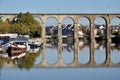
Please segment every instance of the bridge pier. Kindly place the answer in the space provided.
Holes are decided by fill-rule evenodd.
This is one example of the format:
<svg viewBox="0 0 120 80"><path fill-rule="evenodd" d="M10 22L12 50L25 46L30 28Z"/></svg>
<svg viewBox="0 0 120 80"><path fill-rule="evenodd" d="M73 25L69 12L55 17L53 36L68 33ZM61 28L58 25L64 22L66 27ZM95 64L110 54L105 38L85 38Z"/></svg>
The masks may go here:
<svg viewBox="0 0 120 80"><path fill-rule="evenodd" d="M95 42L93 41L91 41L90 44L90 63L89 61L90 65L91 66L95 66L95 62L94 55L94 51L95 47L94 46Z"/></svg>
<svg viewBox="0 0 120 80"><path fill-rule="evenodd" d="M58 60L57 64L58 62L58 67L63 67L64 65L63 61L62 60L62 26L60 22L58 25Z"/></svg>
<svg viewBox="0 0 120 80"><path fill-rule="evenodd" d="M79 51L78 46L78 41L76 40L74 44L74 59L72 65L76 67L80 66L79 65L78 56L78 49Z"/></svg>
<svg viewBox="0 0 120 80"><path fill-rule="evenodd" d="M110 19L110 15L108 15L107 18L106 32L106 57L105 66L111 66L112 63L110 57L111 59L111 32Z"/></svg>
<svg viewBox="0 0 120 80"><path fill-rule="evenodd" d="M43 44L42 49L43 47L42 52L42 58L41 65L42 67L46 67L47 66L46 55L46 33L45 26L46 26L44 22L42 25L42 40Z"/></svg>
<svg viewBox="0 0 120 80"><path fill-rule="evenodd" d="M78 22L75 20L76 21L74 27L74 57L73 64L74 66L78 66L79 65L78 56L78 41L79 43L78 36Z"/></svg>
<svg viewBox="0 0 120 80"><path fill-rule="evenodd" d="M91 16L90 22L91 20L90 29L90 60L88 64L90 64L90 66L94 66L95 65L94 54L94 48L95 50L94 46L95 42L95 38L94 35L95 37L94 32L94 17Z"/></svg>
<svg viewBox="0 0 120 80"><path fill-rule="evenodd" d="M93 21L94 17L91 16L90 22L91 20L90 29L90 42L95 42L94 33L94 19Z"/></svg>
<svg viewBox="0 0 120 80"><path fill-rule="evenodd" d="M42 56L42 60L40 64L40 66L44 68L45 67L47 67L47 63L46 56L46 43L43 43Z"/></svg>
<svg viewBox="0 0 120 80"><path fill-rule="evenodd" d="M106 57L105 66L111 66L111 62L112 64L111 59L111 42L107 42L106 45Z"/></svg>

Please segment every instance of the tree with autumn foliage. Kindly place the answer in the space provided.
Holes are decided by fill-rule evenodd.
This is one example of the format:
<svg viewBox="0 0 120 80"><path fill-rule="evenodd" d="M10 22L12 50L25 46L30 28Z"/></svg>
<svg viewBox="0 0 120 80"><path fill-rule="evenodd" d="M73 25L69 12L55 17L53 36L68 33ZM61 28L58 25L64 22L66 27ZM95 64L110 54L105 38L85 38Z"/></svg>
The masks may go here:
<svg viewBox="0 0 120 80"><path fill-rule="evenodd" d="M32 15L32 13L31 15L28 11L27 13L20 13L16 16L18 17L16 17L11 21L9 21L9 19L4 20L6 21L2 21L1 17L0 20L0 33L14 33L23 34L27 34L31 36L29 37L40 37L41 36L41 32L42 32L41 26L38 21L36 21Z"/></svg>
<svg viewBox="0 0 120 80"><path fill-rule="evenodd" d="M40 37L41 33L41 26L38 21L36 21L32 15L28 12L26 13L23 14L23 13L18 14L17 17L12 20L12 26L11 31L16 33L23 34L28 34L32 37Z"/></svg>
<svg viewBox="0 0 120 80"><path fill-rule="evenodd" d="M7 19L3 22L1 18L0 19L0 33L9 33L10 31L10 23L9 19Z"/></svg>

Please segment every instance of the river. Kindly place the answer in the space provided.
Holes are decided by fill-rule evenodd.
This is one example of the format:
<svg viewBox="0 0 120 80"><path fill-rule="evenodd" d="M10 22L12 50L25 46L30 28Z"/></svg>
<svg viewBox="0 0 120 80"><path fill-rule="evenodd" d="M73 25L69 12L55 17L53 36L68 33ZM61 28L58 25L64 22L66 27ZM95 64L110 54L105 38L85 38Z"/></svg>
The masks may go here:
<svg viewBox="0 0 120 80"><path fill-rule="evenodd" d="M38 64L42 61L42 57L41 51L39 52L41 53L29 53L29 55L27 55L27 57L20 59L13 60L5 59L1 59L1 64L0 76L0 80L100 80L98 79L105 80L119 80L120 78L119 73L120 75L120 70L119 66L117 67L104 67L106 66L100 67L87 67L69 68L38 68L32 67L37 64ZM85 64L89 62L90 52L90 48L89 41L85 42L82 40L80 40L79 43L79 48L78 55L79 63ZM101 43L95 43L95 52L94 50L95 57L95 61L97 64L101 64L104 63L106 57L105 45L104 41ZM72 63L74 56L74 46L72 45L62 46L62 59L65 64L69 64ZM58 55L58 45L51 45L53 46L46 47L46 59L49 64L53 64L56 63ZM114 64L119 64L120 62L120 52L119 47L117 44L113 46L111 46L111 59ZM30 57L33 56L35 57ZM13 66L14 65L16 66Z"/></svg>

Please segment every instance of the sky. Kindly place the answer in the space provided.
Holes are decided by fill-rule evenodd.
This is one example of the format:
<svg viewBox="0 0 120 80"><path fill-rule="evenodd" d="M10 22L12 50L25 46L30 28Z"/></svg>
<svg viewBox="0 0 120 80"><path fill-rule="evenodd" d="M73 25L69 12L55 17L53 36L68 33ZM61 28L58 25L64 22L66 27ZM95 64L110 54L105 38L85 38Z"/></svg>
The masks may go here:
<svg viewBox="0 0 120 80"><path fill-rule="evenodd" d="M94 13L92 14L97 13L120 13L120 0L0 0L0 13L18 13L23 12L23 13L27 12L34 13L44 13L42 14L47 13L70 13L68 14L75 13L79 14L86 13L84 14L89 13L87 14ZM112 23L113 25L118 24L116 25L120 24L120 18L118 22L118 19L115 19L113 23ZM81 22L85 25L87 25L86 20L81 20L85 22ZM98 23L96 24L100 23L100 24L104 23L104 19L103 21L97 21ZM50 21L51 23L51 20Z"/></svg>
<svg viewBox="0 0 120 80"><path fill-rule="evenodd" d="M26 12L28 11L32 13L120 13L120 0L0 0L0 13L13 13Z"/></svg>

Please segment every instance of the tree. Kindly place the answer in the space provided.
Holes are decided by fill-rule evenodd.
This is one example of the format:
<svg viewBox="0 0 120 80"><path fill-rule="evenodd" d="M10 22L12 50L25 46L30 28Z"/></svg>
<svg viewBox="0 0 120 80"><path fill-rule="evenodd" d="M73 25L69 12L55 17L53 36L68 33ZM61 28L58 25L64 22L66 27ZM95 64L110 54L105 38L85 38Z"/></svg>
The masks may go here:
<svg viewBox="0 0 120 80"><path fill-rule="evenodd" d="M14 19L12 20L12 24L15 24L15 25L12 25L12 27L15 31L17 33L24 34L28 34L32 37L39 37L40 34L41 36L41 27L38 21L36 21L32 15L28 12L26 13L22 14L24 13L17 14L19 15ZM17 23L18 25L17 26L19 27L15 27L15 26ZM16 19L16 20L15 21L15 19ZM20 29L20 27L21 27L21 28ZM12 32L13 32L13 31L12 30Z"/></svg>
<svg viewBox="0 0 120 80"><path fill-rule="evenodd" d="M31 70L29 69L33 67L37 57L40 55L40 51L36 52L38 53L28 53L27 57L20 60L21 61L18 60L17 62L21 64L18 64L18 68L23 69Z"/></svg>
<svg viewBox="0 0 120 80"><path fill-rule="evenodd" d="M0 24L3 22L1 18L0 19Z"/></svg>
<svg viewBox="0 0 120 80"><path fill-rule="evenodd" d="M38 21L36 21L32 15L32 13L31 15L28 11L27 13L20 13L16 16L18 17L15 17L10 23L9 19L5 19L7 20L3 22L1 18L0 19L0 33L13 33L24 34L28 34L32 37L40 37L42 31L41 26Z"/></svg>
<svg viewBox="0 0 120 80"><path fill-rule="evenodd" d="M1 18L0 19L0 33L8 33L10 30L9 31L10 27L10 23L9 19L5 19L7 20L3 22Z"/></svg>
<svg viewBox="0 0 120 80"><path fill-rule="evenodd" d="M10 30L13 34L14 33L22 34L22 28L20 24L14 23L16 24L12 24Z"/></svg>

